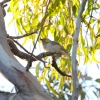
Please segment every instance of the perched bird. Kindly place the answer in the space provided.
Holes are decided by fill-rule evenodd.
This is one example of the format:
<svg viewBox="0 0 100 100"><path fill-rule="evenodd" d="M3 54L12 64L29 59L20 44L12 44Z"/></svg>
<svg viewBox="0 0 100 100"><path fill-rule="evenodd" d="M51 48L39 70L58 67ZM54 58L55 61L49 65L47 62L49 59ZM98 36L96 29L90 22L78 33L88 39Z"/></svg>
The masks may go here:
<svg viewBox="0 0 100 100"><path fill-rule="evenodd" d="M63 47L64 46L62 46L58 43L54 41L52 41L47 38L43 38L42 40L41 38L43 48L45 52L54 52L56 54L54 55L56 59L57 59L62 56L62 55L68 59L71 59L70 55L69 55Z"/></svg>

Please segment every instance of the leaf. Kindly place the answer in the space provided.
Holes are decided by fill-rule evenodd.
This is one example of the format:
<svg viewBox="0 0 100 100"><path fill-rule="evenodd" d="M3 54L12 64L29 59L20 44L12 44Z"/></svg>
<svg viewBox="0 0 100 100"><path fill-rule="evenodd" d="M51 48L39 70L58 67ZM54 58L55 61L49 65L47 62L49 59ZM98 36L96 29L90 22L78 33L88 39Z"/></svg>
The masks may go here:
<svg viewBox="0 0 100 100"><path fill-rule="evenodd" d="M54 93L57 95L59 95L59 93L51 87L50 83L45 77L45 80L49 89Z"/></svg>
<svg viewBox="0 0 100 100"><path fill-rule="evenodd" d="M92 45L94 40L92 39L95 38L95 34L93 29L88 23L85 19L83 21L85 25L86 25L90 32L90 37Z"/></svg>
<svg viewBox="0 0 100 100"><path fill-rule="evenodd" d="M36 65L35 72L37 77L39 77L39 71L41 62L40 62Z"/></svg>
<svg viewBox="0 0 100 100"><path fill-rule="evenodd" d="M93 93L94 93L96 97L98 97L97 92L93 91Z"/></svg>
<svg viewBox="0 0 100 100"><path fill-rule="evenodd" d="M100 43L96 43L94 47L96 49L100 49Z"/></svg>
<svg viewBox="0 0 100 100"><path fill-rule="evenodd" d="M28 37L25 37L23 43L22 41L22 46L24 46L28 39Z"/></svg>
<svg viewBox="0 0 100 100"><path fill-rule="evenodd" d="M59 79L58 74L57 70L56 72L55 70L55 77L57 81Z"/></svg>
<svg viewBox="0 0 100 100"><path fill-rule="evenodd" d="M100 78L98 78L97 80L96 78L96 82L100 83Z"/></svg>
<svg viewBox="0 0 100 100"><path fill-rule="evenodd" d="M77 7L74 5L72 8L74 16L76 17L77 15Z"/></svg>
<svg viewBox="0 0 100 100"><path fill-rule="evenodd" d="M59 89L61 90L63 88L65 81L65 77L63 76L61 76L59 77L60 81Z"/></svg>
<svg viewBox="0 0 100 100"><path fill-rule="evenodd" d="M63 13L60 13L60 18L61 22L60 20L62 26L66 25L65 24L64 16Z"/></svg>
<svg viewBox="0 0 100 100"><path fill-rule="evenodd" d="M92 10L93 1L92 0L88 0L87 8L84 15L85 17L89 15L91 10Z"/></svg>
<svg viewBox="0 0 100 100"><path fill-rule="evenodd" d="M88 13L89 14L92 9L93 1L92 0L88 0L88 5L87 9Z"/></svg>
<svg viewBox="0 0 100 100"><path fill-rule="evenodd" d="M14 17L13 17L8 24L9 27L11 24L15 19Z"/></svg>
<svg viewBox="0 0 100 100"><path fill-rule="evenodd" d="M16 24L17 28L21 35L22 34L23 36L23 32L21 24L21 19L19 18L17 19L16 20Z"/></svg>
<svg viewBox="0 0 100 100"><path fill-rule="evenodd" d="M97 60L95 56L95 54L92 50L92 60L93 60L98 63L100 64L100 61Z"/></svg>
<svg viewBox="0 0 100 100"><path fill-rule="evenodd" d="M61 0L62 4L64 4L66 0Z"/></svg>
<svg viewBox="0 0 100 100"><path fill-rule="evenodd" d="M66 28L67 25L64 26L64 30L66 34L66 35L70 34L70 33L67 27Z"/></svg>
<svg viewBox="0 0 100 100"><path fill-rule="evenodd" d="M91 80L92 78L86 75L81 75L81 78L85 78L85 80Z"/></svg>

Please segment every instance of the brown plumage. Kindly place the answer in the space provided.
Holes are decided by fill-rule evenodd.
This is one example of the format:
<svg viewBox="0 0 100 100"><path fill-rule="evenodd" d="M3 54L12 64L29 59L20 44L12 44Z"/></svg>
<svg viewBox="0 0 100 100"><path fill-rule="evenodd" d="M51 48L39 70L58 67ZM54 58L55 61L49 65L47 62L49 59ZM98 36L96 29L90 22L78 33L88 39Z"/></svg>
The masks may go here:
<svg viewBox="0 0 100 100"><path fill-rule="evenodd" d="M58 43L54 41L52 41L47 38L43 38L42 40L41 38L42 44L44 51L49 52L55 52L55 55L56 59L62 56L62 55L68 59L71 59L70 55L69 55L63 47L64 46L62 46Z"/></svg>

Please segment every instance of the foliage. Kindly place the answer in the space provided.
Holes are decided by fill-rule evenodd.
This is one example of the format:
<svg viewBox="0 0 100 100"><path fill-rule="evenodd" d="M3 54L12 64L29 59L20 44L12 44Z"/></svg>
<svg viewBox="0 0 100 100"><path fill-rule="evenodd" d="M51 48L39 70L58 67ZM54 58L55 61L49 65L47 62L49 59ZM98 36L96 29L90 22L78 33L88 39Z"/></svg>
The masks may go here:
<svg viewBox="0 0 100 100"><path fill-rule="evenodd" d="M9 22L9 26L15 19L16 23L16 26L20 34L24 34L27 33L27 34L36 30L40 30L42 26L42 32L41 30L40 38L49 37L49 39L53 39L58 42L65 48L67 52L71 53L72 45L73 44L72 37L74 33L75 29L75 23L78 13L80 6L81 1L77 0L29 0L11 0L10 5L8 9L8 12L12 12L14 16L12 20ZM99 38L100 30L100 20L99 16L98 16L94 16L97 14L98 15L98 13L100 6L98 1L97 0L91 1L93 0L88 0L85 11L84 12L82 16L82 21L81 25L79 38L77 52L78 56L77 54L79 64L81 60L85 63L91 62L95 61L96 63L100 63L99 59L96 58L96 53L100 48L100 36ZM61 97L65 100L63 95L67 94L67 98L70 98L72 91L72 79L67 77L62 76L53 68L52 67L50 63L46 64L46 67L41 70L41 63L39 63L36 67L36 75L39 81L42 82L46 83L47 87L59 98ZM60 58L57 62L59 68L64 72L68 74L72 73L71 65L71 61L64 58ZM35 43L36 35L37 34L35 34L28 37L26 37L24 42L27 42L28 40L32 40L32 43ZM83 95L85 94L81 88L80 91L81 89L80 95L84 97ZM78 71L78 76L80 79L82 75L80 71ZM48 9L47 7L48 4ZM44 19L44 24L43 22Z"/></svg>

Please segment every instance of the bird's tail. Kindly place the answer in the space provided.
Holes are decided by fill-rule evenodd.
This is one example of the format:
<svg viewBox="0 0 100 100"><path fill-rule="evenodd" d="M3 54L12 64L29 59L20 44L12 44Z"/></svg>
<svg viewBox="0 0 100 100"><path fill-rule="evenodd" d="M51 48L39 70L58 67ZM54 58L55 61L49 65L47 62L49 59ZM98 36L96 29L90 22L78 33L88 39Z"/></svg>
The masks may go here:
<svg viewBox="0 0 100 100"><path fill-rule="evenodd" d="M70 60L71 60L71 56L68 54L66 53L62 55L64 56L64 57ZM76 64L79 65L78 61L76 59Z"/></svg>
<svg viewBox="0 0 100 100"><path fill-rule="evenodd" d="M70 60L71 60L71 56L69 54L65 53L64 52L63 56Z"/></svg>

